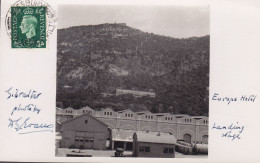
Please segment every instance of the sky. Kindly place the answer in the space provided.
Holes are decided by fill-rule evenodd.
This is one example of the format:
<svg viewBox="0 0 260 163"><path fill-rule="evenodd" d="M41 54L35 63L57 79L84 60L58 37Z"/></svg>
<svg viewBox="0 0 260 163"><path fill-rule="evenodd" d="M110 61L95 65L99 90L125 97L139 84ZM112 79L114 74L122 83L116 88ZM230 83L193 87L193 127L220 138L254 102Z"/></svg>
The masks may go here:
<svg viewBox="0 0 260 163"><path fill-rule="evenodd" d="M156 34L178 38L184 38L196 36L198 37L202 36L209 35L210 26L210 14L208 6L190 6L186 7L182 6L132 6L108 5L104 6L100 5L60 5L58 9L58 28L67 28L72 26L89 25L94 25L106 23L124 23L128 26L142 30L142 31Z"/></svg>

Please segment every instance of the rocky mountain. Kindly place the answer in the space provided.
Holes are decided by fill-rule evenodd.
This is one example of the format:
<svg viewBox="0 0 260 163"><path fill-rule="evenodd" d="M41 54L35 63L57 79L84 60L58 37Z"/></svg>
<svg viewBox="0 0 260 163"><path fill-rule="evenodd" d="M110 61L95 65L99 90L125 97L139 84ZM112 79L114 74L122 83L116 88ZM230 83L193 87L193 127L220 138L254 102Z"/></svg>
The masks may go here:
<svg viewBox="0 0 260 163"><path fill-rule="evenodd" d="M149 33L130 27L123 23L117 24L106 24L72 27L58 30L57 71L57 106L65 108L70 106L77 109L87 105L95 109L99 109L105 107L111 107L116 110L130 109L134 111L148 110L152 112L164 112L179 113L193 115L208 115L208 98L209 76L209 36L178 39ZM116 89L134 90L152 92L156 94L155 98L149 97L135 97L130 94L115 96ZM103 96L107 94L110 96Z"/></svg>

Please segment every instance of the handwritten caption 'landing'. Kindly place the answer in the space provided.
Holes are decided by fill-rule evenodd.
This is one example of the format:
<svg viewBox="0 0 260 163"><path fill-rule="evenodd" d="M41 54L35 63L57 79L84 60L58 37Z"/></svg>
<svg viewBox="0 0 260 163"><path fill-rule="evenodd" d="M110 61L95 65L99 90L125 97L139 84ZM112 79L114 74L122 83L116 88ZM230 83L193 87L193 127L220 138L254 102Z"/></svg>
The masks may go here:
<svg viewBox="0 0 260 163"><path fill-rule="evenodd" d="M215 123L214 124L212 128L213 130L217 130L220 131L220 134L222 138L226 138L231 140L233 141L239 139L243 138L242 137L242 134L245 130L245 126L240 124L237 121L236 123L232 123L227 125L223 125Z"/></svg>

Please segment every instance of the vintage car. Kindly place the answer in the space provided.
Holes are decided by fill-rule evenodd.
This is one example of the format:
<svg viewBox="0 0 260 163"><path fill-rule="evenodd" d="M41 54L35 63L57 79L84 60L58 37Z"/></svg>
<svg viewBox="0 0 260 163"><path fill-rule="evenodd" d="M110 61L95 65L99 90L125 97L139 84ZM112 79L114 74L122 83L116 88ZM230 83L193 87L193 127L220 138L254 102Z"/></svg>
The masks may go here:
<svg viewBox="0 0 260 163"><path fill-rule="evenodd" d="M124 153L123 155L124 152L124 149L122 148L116 148L115 155L115 157L124 157Z"/></svg>

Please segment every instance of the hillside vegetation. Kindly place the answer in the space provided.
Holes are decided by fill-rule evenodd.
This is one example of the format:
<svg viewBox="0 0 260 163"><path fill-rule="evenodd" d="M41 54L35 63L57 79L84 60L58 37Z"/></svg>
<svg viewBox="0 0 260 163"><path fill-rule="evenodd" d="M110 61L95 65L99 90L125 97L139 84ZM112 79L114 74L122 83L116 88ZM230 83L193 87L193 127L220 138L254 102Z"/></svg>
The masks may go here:
<svg viewBox="0 0 260 163"><path fill-rule="evenodd" d="M78 109L84 106L89 106L94 109L98 109L106 107L111 107L116 110L130 109L134 111L139 111L148 110L152 112L168 112L177 114L202 115L208 115L208 97L209 75L209 36L178 39L145 32L126 26L126 24L101 24L99 25L80 26L58 30L57 71L57 106L62 108L71 107ZM137 98L130 94L117 96L113 95L118 88L122 89L152 92L156 94L155 98L149 97L141 97ZM104 96L104 94L109 94L109 96Z"/></svg>

